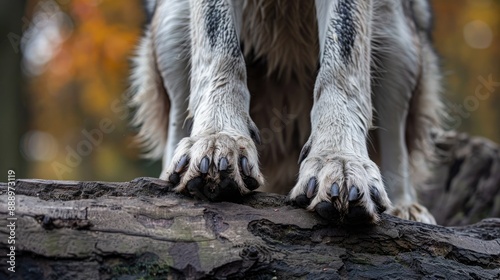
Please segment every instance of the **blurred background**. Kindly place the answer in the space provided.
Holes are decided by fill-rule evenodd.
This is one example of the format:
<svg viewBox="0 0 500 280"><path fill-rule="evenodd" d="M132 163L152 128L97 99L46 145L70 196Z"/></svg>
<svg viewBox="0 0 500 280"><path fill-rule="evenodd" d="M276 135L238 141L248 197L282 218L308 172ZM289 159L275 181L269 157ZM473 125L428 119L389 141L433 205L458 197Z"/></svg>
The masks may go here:
<svg viewBox="0 0 500 280"><path fill-rule="evenodd" d="M161 164L139 159L140 152L133 140L133 129L127 124L130 118L123 96L128 86L129 58L141 33L145 18L140 0L113 1L109 0L0 0L0 173L0 181L7 181L7 170L14 169L18 178L37 178L50 179L124 181L141 176L158 176ZM500 74L500 0L432 0L435 11L435 46L442 59L441 63L444 76L444 94L449 114L447 128L485 137L500 142Z"/></svg>

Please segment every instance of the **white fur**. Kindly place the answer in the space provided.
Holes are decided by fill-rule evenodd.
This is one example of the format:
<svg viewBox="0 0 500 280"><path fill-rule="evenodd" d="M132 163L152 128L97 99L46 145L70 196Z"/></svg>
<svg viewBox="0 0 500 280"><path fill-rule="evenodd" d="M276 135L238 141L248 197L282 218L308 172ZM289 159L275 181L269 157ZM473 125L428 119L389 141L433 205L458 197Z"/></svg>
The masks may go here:
<svg viewBox="0 0 500 280"><path fill-rule="evenodd" d="M180 140L189 135L188 128L184 126L188 113L188 103L190 88L190 62L191 40L189 34L190 12L188 0L157 0L156 9L152 19L151 28L155 34L154 39L154 47L157 57L158 69L164 82L166 91L171 104L168 119L168 138L166 143L161 147L163 151L163 164L164 168L169 165L174 153L176 147ZM160 131L164 131L167 126L154 128Z"/></svg>
<svg viewBox="0 0 500 280"><path fill-rule="evenodd" d="M439 76L437 71L431 71L430 67L435 69L436 59L433 53L429 51L426 35L417 30L429 26L424 26L429 20L428 10L427 3L423 1L416 1L414 7L416 22L409 21L405 11L409 10L410 2L402 2L398 6L389 1L381 1L375 7L375 14L385 14L385 17L377 17L374 23L374 32L373 39L377 45L385 46L374 51L376 59L375 63L376 71L373 88L374 104L376 111L376 122L378 129L378 140L381 157L381 168L383 177L391 199L398 203L391 213L405 213L404 217L409 218L409 214L425 207L413 207L417 201L415 185L422 184L427 174L425 159L430 157L428 151L432 150L429 144L430 128L438 126L438 114L440 103L437 97ZM435 220L426 209L419 215L410 215L422 221L431 222ZM406 133L410 133L409 143ZM434 83L430 88L427 83Z"/></svg>
<svg viewBox="0 0 500 280"><path fill-rule="evenodd" d="M133 66L131 91L133 94L130 99L130 105L137 107L137 111L132 122L133 125L140 127L137 138L142 147L148 152L143 155L148 158L157 159L162 157L167 137L166 128L168 120L167 115L169 110L170 104L164 90L163 82L157 68L156 56L154 52L153 39L153 32L148 29L142 39L138 47L136 56L133 60Z"/></svg>
<svg viewBox="0 0 500 280"><path fill-rule="evenodd" d="M246 84L246 71L243 56L232 56L231 51L223 46L212 47L207 37L205 28L203 24L205 15L200 1L192 0L190 4L190 13L191 23L190 28L192 44L191 53L191 85L189 99L189 113L193 120L191 135L183 139L175 151L172 161L159 178L168 179L181 157L187 155L190 160L189 167L176 190L182 191L190 180L200 176L199 164L202 158L206 156L210 159L210 166L209 177L218 182L220 179L218 175L218 165L220 158L226 157L233 170L233 178L240 188L241 193L248 192L240 175L239 162L240 156L247 156L253 177L263 186L264 180L258 166L257 150L253 141L250 137L249 127L255 126L249 115L250 96ZM237 29L240 19L230 15L225 18L221 18L227 29L232 28ZM222 9L232 10L230 4L221 2ZM238 41L237 36L231 39Z"/></svg>
<svg viewBox="0 0 500 280"><path fill-rule="evenodd" d="M372 216L372 220L376 222L378 218L375 205L370 196L370 187L376 187L381 195L381 202L385 207L390 208L390 202L387 196L378 167L369 158L366 142L368 131L372 124L372 112L370 82L371 44L371 1L359 1L356 10L352 13L355 24L364 25L357 29L352 54L352 63L345 63L340 52L338 35L332 24L335 20L341 20L340 15L336 13L338 1L330 1L326 4L322 1L318 1L318 26L326 27L326 31L320 29L319 36L321 55L321 64L314 90L314 104L311 114L312 132L306 145L310 147L310 151L306 159L302 162L297 183L289 196L294 200L298 195L306 193L307 182L313 177L318 180L318 193L308 207L312 211L318 203L324 201L330 201L329 191L333 183L337 183L340 187L340 198L336 200L337 208L342 214L347 213L349 204L347 199L350 187L356 186L363 197L359 203ZM330 37L334 45L327 45Z"/></svg>

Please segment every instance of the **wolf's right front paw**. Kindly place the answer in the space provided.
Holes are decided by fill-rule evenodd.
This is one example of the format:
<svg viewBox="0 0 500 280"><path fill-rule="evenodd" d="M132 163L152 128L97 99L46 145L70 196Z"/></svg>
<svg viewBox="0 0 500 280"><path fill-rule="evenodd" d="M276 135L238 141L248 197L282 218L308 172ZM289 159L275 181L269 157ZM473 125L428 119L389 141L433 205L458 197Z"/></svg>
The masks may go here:
<svg viewBox="0 0 500 280"><path fill-rule="evenodd" d="M162 172L160 179L166 180L175 186L175 191L192 195L201 199L214 201L238 199L243 195L263 185L265 180L259 169L257 151L253 140L242 135L234 136L222 132L218 133L184 138L179 143L170 166Z"/></svg>
<svg viewBox="0 0 500 280"><path fill-rule="evenodd" d="M354 225L371 224L377 223L380 218L379 214L391 207L391 203L386 193L378 167L368 158L355 155L324 150L318 154L310 154L302 160L298 181L290 194L290 200L295 202L298 206L315 212L325 219L337 223L342 223Z"/></svg>

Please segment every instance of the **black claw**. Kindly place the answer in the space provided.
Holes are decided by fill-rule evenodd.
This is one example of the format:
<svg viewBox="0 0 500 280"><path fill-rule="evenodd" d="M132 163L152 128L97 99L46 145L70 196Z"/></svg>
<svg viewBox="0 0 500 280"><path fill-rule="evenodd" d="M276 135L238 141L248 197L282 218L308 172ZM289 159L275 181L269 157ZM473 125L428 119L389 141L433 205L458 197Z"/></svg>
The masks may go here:
<svg viewBox="0 0 500 280"><path fill-rule="evenodd" d="M336 198L339 197L340 193L340 189L338 184L336 183L335 183L331 186L331 190L330 193L332 198Z"/></svg>
<svg viewBox="0 0 500 280"><path fill-rule="evenodd" d="M386 209L386 207L381 203L381 199L379 190L374 186L372 186L370 190L370 195L372 200L376 205L376 206L378 213L383 213Z"/></svg>
<svg viewBox="0 0 500 280"><path fill-rule="evenodd" d="M340 212L334 207L332 203L326 202L322 202L318 203L315 208L316 213L317 213L323 218L327 220L339 221L340 217Z"/></svg>
<svg viewBox="0 0 500 280"><path fill-rule="evenodd" d="M300 154L298 164L300 165L302 162L308 155L310 151L310 147L309 145L305 145L302 149Z"/></svg>
<svg viewBox="0 0 500 280"><path fill-rule="evenodd" d="M351 186L350 190L349 191L349 195L348 199L350 202L359 200L361 198L359 192L358 188L355 186Z"/></svg>
<svg viewBox="0 0 500 280"><path fill-rule="evenodd" d="M295 202L299 207L304 208L308 207L310 203L310 199L305 195L300 195L296 197Z"/></svg>
<svg viewBox="0 0 500 280"><path fill-rule="evenodd" d="M175 169L174 172L179 173L183 170L186 165L188 161L188 157L187 155L183 155L177 164Z"/></svg>
<svg viewBox="0 0 500 280"><path fill-rule="evenodd" d="M251 174L251 172L250 167L248 163L248 159L244 156L242 156L240 160L241 161L241 165L243 173L246 176L250 176Z"/></svg>
<svg viewBox="0 0 500 280"><path fill-rule="evenodd" d="M200 172L203 174L207 174L209 169L210 161L208 157L206 156L201 160L200 165Z"/></svg>
<svg viewBox="0 0 500 280"><path fill-rule="evenodd" d="M180 175L177 173L172 173L169 177L169 182L175 186L179 184L180 180Z"/></svg>
<svg viewBox="0 0 500 280"><path fill-rule="evenodd" d="M317 182L316 178L315 177L311 177L307 185L307 189L306 194L307 198L312 198L316 192Z"/></svg>
<svg viewBox="0 0 500 280"><path fill-rule="evenodd" d="M223 157L219 160L219 171L226 171L228 168L229 163L228 162L227 158Z"/></svg>

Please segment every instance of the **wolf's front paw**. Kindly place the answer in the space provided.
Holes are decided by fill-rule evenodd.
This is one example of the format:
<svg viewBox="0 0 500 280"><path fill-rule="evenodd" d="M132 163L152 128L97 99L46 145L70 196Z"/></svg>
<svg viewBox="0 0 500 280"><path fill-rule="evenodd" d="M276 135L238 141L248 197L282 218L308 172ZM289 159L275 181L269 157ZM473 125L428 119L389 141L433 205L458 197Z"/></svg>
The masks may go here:
<svg viewBox="0 0 500 280"><path fill-rule="evenodd" d="M161 179L166 180L175 186L175 191L190 194L202 199L215 200L233 200L238 198L242 195L256 189L264 184L264 179L259 169L257 151L253 140L244 136L235 136L224 133L216 133L192 137L188 137L181 140L174 154L173 160L168 168L162 172Z"/></svg>
<svg viewBox="0 0 500 280"><path fill-rule="evenodd" d="M309 154L301 164L298 181L289 198L299 206L318 213L322 217L333 222L352 224L364 224L375 223L379 221L379 214L390 208L390 202L383 185L378 167L370 159L351 154L336 153L332 151L323 151L318 154Z"/></svg>

